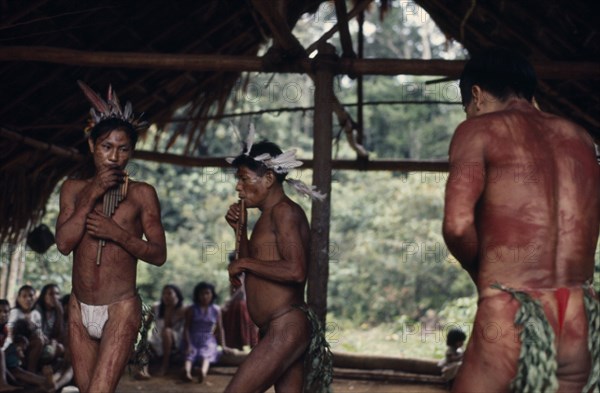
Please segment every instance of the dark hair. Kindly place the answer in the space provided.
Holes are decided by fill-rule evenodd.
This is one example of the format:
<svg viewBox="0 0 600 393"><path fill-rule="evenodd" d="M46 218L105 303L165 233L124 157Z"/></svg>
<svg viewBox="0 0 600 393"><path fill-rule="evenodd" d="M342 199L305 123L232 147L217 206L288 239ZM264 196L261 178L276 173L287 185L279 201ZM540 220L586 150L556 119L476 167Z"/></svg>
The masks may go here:
<svg viewBox="0 0 600 393"><path fill-rule="evenodd" d="M29 345L29 341L28 338L22 335L14 335L12 339L12 343L14 346L23 345L27 346Z"/></svg>
<svg viewBox="0 0 600 393"><path fill-rule="evenodd" d="M268 171L272 171L279 183L283 183L288 173L277 173L271 169L267 168L261 161L254 160L254 157L267 153L274 157L275 157L283 153L280 147L276 144L267 140L264 140L253 145L248 155L243 153L237 156L231 164L236 168L244 166L256 173L260 176L264 176Z"/></svg>
<svg viewBox="0 0 600 393"><path fill-rule="evenodd" d="M0 306L8 306L9 308L11 307L9 301L6 299L0 299Z"/></svg>
<svg viewBox="0 0 600 393"><path fill-rule="evenodd" d="M41 290L35 305L36 306L40 307L42 311L47 311L46 309L46 305L44 299L48 291L52 288L56 288L60 290L57 284L53 283L51 283L43 286Z"/></svg>
<svg viewBox="0 0 600 393"><path fill-rule="evenodd" d="M22 292L26 290L32 290L35 296L36 290L30 285L24 285L20 287L18 291L15 303L15 308L23 310L22 309L22 308L18 301L19 296L21 293ZM36 304L32 305L32 310L35 305Z"/></svg>
<svg viewBox="0 0 600 393"><path fill-rule="evenodd" d="M447 337L446 344L449 346L453 346L460 342L465 340L466 336L464 332L460 329L456 328L452 329L448 332Z"/></svg>
<svg viewBox="0 0 600 393"><path fill-rule="evenodd" d="M48 291L52 288L56 288L60 290L57 284L51 283L43 286L41 290L37 300L34 306L38 308L40 312L42 321L42 325L43 329L47 329L48 322L46 314L46 311L48 311L47 306L45 302L45 298ZM61 321L57 321L54 323L58 323Z"/></svg>
<svg viewBox="0 0 600 393"><path fill-rule="evenodd" d="M98 138L117 129L126 133L130 140L132 149L134 149L138 139L138 134L132 124L128 122L118 118L113 118L115 117L105 119L97 123L92 129L90 133L90 138L94 144L97 142Z"/></svg>
<svg viewBox="0 0 600 393"><path fill-rule="evenodd" d="M211 284L206 282L200 282L195 286L193 296L193 300L195 304L198 304L198 298L200 294L203 290L208 289L212 292L212 299L211 304L212 304L216 301L218 296L216 294L214 285Z"/></svg>
<svg viewBox="0 0 600 393"><path fill-rule="evenodd" d="M162 298L162 292L164 292L164 290L168 288L173 290L176 294L178 301L175 307L177 309L181 307L183 303L184 298L182 293L179 287L175 285L171 284L166 284L163 288L161 292L161 300L159 305L158 316L161 319L164 315L165 305Z"/></svg>
<svg viewBox="0 0 600 393"><path fill-rule="evenodd" d="M70 299L70 294L67 293L61 297L61 303L63 306L63 308L67 308L65 307L69 305L68 304Z"/></svg>
<svg viewBox="0 0 600 393"><path fill-rule="evenodd" d="M15 321L12 328L12 333L13 337L20 335L26 338L31 338L32 334L38 329L33 322L27 319L22 318Z"/></svg>
<svg viewBox="0 0 600 393"><path fill-rule="evenodd" d="M516 96L531 101L536 88L537 81L533 67L525 57L509 49L497 47L492 47L473 54L466 64L460 78L460 88L463 106L467 106L472 101L472 86L477 85L493 95L501 101L505 101L511 94Z"/></svg>

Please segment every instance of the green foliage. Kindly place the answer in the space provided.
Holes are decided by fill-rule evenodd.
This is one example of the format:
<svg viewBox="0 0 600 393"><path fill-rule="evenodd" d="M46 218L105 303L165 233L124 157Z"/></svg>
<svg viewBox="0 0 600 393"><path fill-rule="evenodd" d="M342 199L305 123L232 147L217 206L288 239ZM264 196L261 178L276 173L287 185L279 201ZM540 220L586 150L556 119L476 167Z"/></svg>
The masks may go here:
<svg viewBox="0 0 600 393"><path fill-rule="evenodd" d="M395 177L390 173L349 173L344 176L355 180L346 182L337 182L333 184L331 241L333 246L330 265L329 308L333 314L360 322L389 322L404 314L417 318L428 308L439 309L449 297L466 296L474 293L474 288L465 274L448 252L441 236L441 224L444 182L442 174L422 174L412 173L405 177Z"/></svg>
<svg viewBox="0 0 600 393"><path fill-rule="evenodd" d="M428 308L440 308L449 298L466 296L474 293L468 277L448 254L441 237L444 174L338 172L333 175L331 230L331 260L328 298L331 311L336 316L370 324L395 321L403 314L417 319ZM200 280L213 281L223 301L228 292L227 259L234 246L233 232L223 218L229 205L237 200L231 171L211 168L189 168L133 160L129 168L132 178L155 185L161 203L163 223L167 232L168 261L162 268L139 262L138 287L145 299L158 299L162 286L168 283L178 283L189 302L193 287ZM273 109L282 111L260 115L245 115L211 123L197 149L187 154L203 156L235 155L239 152L249 124L254 123L259 139L266 138L278 143L285 149L296 147L301 158L312 158L313 110L285 111L285 108L309 108L314 106L314 85L308 76L293 74L248 74L234 87L225 113L248 113ZM464 116L457 105L430 105L397 104L393 105L365 105L364 110L364 143L373 158L445 158L452 130ZM461 56L461 52L443 42L428 44L433 36L431 21L410 13L401 2L394 2L391 12L382 23L377 13L367 13L367 57L389 57L406 58ZM364 77L365 101L459 101L451 93L454 82L426 84L427 77ZM33 282L57 281L64 291L70 290L70 257L60 256L56 262L38 262L27 264L26 279ZM331 25L333 15L323 8L318 14L299 22L294 31L306 46ZM341 102L353 105L356 101L356 80L340 76L333 87ZM167 146L169 128L160 137L153 128L146 140L139 143L138 149L163 149ZM338 158L355 158L355 153L346 145L343 134L335 141L334 156ZM53 228L56 219L57 201L53 197L44 220ZM300 170L289 175L311 184L311 170ZM186 149L185 138L180 138L169 151L182 154ZM296 198L310 217L310 203L307 199ZM348 104L347 109L356 119L356 108ZM340 48L337 38L332 38L333 44ZM250 225L258 214L251 213ZM181 115L186 116L186 108L181 108Z"/></svg>

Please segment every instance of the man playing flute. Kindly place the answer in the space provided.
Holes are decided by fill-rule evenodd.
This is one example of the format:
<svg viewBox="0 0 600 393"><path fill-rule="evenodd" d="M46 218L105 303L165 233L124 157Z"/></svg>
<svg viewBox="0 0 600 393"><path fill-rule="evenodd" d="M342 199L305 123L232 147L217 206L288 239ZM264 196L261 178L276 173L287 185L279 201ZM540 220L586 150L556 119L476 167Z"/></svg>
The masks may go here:
<svg viewBox="0 0 600 393"><path fill-rule="evenodd" d="M305 376L304 359L313 357L306 353L310 342L320 337L325 344L324 337L317 332L310 317L315 315L307 309L304 300L310 233L308 221L302 208L285 194L283 181L291 182L293 187L307 195L317 198L323 198L321 194L298 181L286 179L287 172L303 163L296 160L294 150L283 153L276 144L266 141L252 145L252 135L246 143L244 153L228 160L237 170L236 174L237 180L236 190L247 208L257 208L261 212L249 240L245 223L246 211L239 208L241 203L232 204L226 215L226 220L237 233L241 232L239 244L239 258L230 263L228 269L231 283L238 288L241 284L239 276L244 275L248 311L254 323L258 326L261 338L230 382L225 392L262 392L274 385L276 391L300 392L303 388ZM316 391L314 387L306 386L307 391ZM327 368L321 367L320 372ZM238 229L241 220L242 227Z"/></svg>
<svg viewBox="0 0 600 393"><path fill-rule="evenodd" d="M65 180L60 193L60 211L56 226L56 241L59 251L66 255L73 252L72 289L69 305L69 334L75 380L81 392L113 392L130 357L141 321L141 301L136 292L136 266L139 259L160 267L166 260L165 233L161 222L159 201L155 190L151 185L141 182L129 181L124 196L104 198L105 194L117 188L124 191L125 168L133 153L138 136L138 130L145 125L133 118L130 103L122 110L110 87L107 102L100 98L86 86L79 83L93 105L88 142L95 166L95 176L85 180ZM109 210L105 203L111 203Z"/></svg>

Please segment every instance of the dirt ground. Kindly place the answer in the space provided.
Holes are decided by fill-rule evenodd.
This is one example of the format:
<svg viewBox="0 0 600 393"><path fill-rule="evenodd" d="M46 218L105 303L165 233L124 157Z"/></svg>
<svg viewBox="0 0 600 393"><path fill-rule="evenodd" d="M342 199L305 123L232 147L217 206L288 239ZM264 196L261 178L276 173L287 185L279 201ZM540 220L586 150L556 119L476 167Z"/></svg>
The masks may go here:
<svg viewBox="0 0 600 393"><path fill-rule="evenodd" d="M205 393L222 392L226 386L236 369L235 367L216 367L211 369L207 378L207 384L200 384L196 382L188 383L183 382L175 370L164 377L154 377L149 380L141 381L134 379L128 372L122 378L117 389L117 393L184 393L188 392ZM334 377L333 392L365 393L406 393L410 392L429 393L447 393L448 389L443 385L438 383L406 382L395 380L394 382L379 380L373 380L351 379ZM272 388L267 393L275 393Z"/></svg>

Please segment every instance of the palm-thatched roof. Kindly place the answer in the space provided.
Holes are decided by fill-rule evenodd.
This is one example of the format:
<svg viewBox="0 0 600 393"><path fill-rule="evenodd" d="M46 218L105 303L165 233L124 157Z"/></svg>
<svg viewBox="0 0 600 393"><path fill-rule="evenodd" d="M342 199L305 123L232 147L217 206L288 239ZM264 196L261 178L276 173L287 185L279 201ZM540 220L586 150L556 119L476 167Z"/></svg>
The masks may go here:
<svg viewBox="0 0 600 393"><path fill-rule="evenodd" d="M3 191L0 197L0 241L15 240L40 218L50 193L64 176L83 172L85 146L82 129L89 107L75 81L82 80L98 91L112 84L122 99L133 101L135 111L148 113L147 119L160 126L172 120L178 110L185 106L187 121L168 128L170 141L182 136L186 142L185 155L194 155L207 123L206 117L220 114L242 70L310 70L310 62L289 32L301 15L314 12L323 0L286 0L126 1L109 0L97 1L38 0L24 4L20 2L0 2L0 183ZM598 2L580 0L551 4L538 0L519 1L417 0L413 3L381 0L379 6L406 7L406 12L413 12L417 4L425 8L448 37L460 41L470 52L494 44L519 48L544 70L540 92L537 98L542 108L572 119L587 128L594 137L600 138L598 82L599 74L600 39L595 22L600 15ZM284 56L256 58L261 46L271 42L284 49ZM337 12L366 6L369 0L346 4L343 0L335 1ZM363 72L346 57L337 72ZM455 78L458 67L448 64L447 75ZM338 18L342 33L346 18L341 13Z"/></svg>

